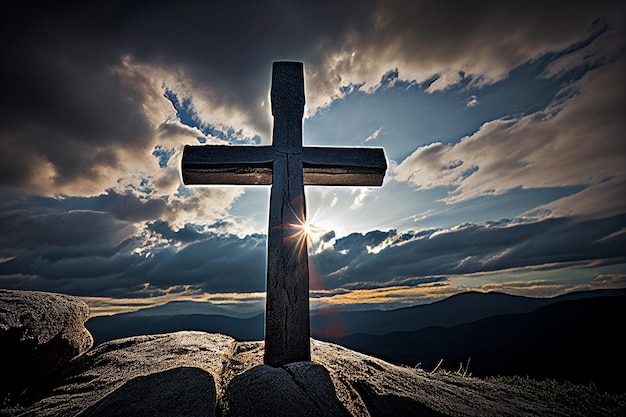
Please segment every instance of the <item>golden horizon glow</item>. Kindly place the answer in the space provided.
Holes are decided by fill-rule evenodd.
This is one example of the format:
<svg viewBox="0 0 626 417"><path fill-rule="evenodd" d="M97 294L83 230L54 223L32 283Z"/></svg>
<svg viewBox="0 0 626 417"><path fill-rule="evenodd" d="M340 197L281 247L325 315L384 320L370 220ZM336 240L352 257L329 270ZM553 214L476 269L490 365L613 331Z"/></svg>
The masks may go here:
<svg viewBox="0 0 626 417"><path fill-rule="evenodd" d="M190 291L165 293L157 296L141 297L114 298L108 297L85 296L79 297L90 307L90 318L95 317L112 315L133 312L145 309L162 306L171 302L190 301L188 302L209 303L219 306L243 306L265 301L265 292L239 293L200 293L189 290Z"/></svg>

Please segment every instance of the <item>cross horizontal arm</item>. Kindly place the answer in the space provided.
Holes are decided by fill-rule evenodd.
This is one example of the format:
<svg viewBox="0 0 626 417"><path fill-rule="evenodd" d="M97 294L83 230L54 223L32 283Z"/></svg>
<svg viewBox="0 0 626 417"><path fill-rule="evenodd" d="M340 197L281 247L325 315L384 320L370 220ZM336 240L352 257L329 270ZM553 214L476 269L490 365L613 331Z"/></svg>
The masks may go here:
<svg viewBox="0 0 626 417"><path fill-rule="evenodd" d="M184 146L182 161L182 175L184 184L219 184L242 185L272 185L272 167L275 153L271 146L230 146L210 145L190 146Z"/></svg>
<svg viewBox="0 0 626 417"><path fill-rule="evenodd" d="M273 161L279 152L272 146L230 146L210 145L190 146L184 148L182 162L182 175L184 184L272 185L272 175ZM381 186L387 167L383 148L341 148L303 147L303 172L305 185L375 186Z"/></svg>
<svg viewBox="0 0 626 417"><path fill-rule="evenodd" d="M303 156L304 185L366 186L381 186L387 167L386 159L382 148L337 148L303 147Z"/></svg>

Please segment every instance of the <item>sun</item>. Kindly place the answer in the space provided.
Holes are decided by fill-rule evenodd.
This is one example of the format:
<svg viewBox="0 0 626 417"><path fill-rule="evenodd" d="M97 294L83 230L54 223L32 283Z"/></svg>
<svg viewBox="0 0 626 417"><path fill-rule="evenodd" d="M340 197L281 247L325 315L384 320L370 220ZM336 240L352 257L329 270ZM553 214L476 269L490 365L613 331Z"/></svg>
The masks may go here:
<svg viewBox="0 0 626 417"><path fill-rule="evenodd" d="M314 241L318 240L320 236L327 232L325 228L318 226L309 221L306 221L297 227L301 230L301 233L309 239Z"/></svg>
<svg viewBox="0 0 626 417"><path fill-rule="evenodd" d="M302 229L303 233L307 236L310 236L312 233L312 226L313 226L310 222L306 222L302 225Z"/></svg>
<svg viewBox="0 0 626 417"><path fill-rule="evenodd" d="M328 232L328 230L315 224L311 221L304 221L297 224L290 224L286 227L295 231L285 239L290 240L294 239L299 242L298 246L303 248L305 243L308 243L309 249L311 249L315 245L319 243L323 235Z"/></svg>
<svg viewBox="0 0 626 417"><path fill-rule="evenodd" d="M305 213L296 213L292 206L291 209L295 222L283 225L285 232L283 239L285 243L295 244L293 248L299 252L307 249L310 253L319 250L325 235L329 232L329 230L317 224L318 219L317 217L319 210L307 220Z"/></svg>

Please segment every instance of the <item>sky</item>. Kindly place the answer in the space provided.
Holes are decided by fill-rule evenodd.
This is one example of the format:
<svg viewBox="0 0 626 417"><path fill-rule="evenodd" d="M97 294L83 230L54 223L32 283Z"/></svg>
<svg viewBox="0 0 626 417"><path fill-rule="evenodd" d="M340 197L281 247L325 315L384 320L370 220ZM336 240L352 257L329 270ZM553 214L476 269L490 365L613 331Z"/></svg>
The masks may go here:
<svg viewBox="0 0 626 417"><path fill-rule="evenodd" d="M383 147L388 165L383 187L306 187L308 221L317 226L309 237L311 310L390 309L427 303L464 291L496 291L534 297L550 297L573 291L626 287L626 53L626 7L622 1L567 2L555 1L265 1L110 1L59 5L26 1L15 3L1 26L0 159L0 287L68 293L86 300L94 316L130 311L177 301L202 301L208 310L243 317L264 311L269 187L186 186L182 183L180 161L184 144L270 145L272 120L269 98L272 61L303 61L306 93L303 141L306 146Z"/></svg>

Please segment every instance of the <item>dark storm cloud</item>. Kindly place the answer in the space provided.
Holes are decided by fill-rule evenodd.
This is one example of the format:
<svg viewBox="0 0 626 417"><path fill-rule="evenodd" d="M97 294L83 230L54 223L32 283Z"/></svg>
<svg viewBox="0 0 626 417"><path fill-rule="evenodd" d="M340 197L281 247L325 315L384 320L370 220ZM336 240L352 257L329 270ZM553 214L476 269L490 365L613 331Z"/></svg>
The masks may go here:
<svg viewBox="0 0 626 417"><path fill-rule="evenodd" d="M324 278L323 287L327 289L342 287L369 287L372 281L391 284L415 277L441 276L503 270L511 268L540 266L546 264L598 260L622 262L624 258L623 248L626 243L626 235L619 233L626 221L625 215L610 218L580 222L565 218L544 220L540 222L523 224L468 224L444 232L429 230L419 234L375 231L363 235L356 233L337 240L333 250L327 250L312 258L318 271Z"/></svg>
<svg viewBox="0 0 626 417"><path fill-rule="evenodd" d="M0 78L3 82L3 93L0 102L0 176L3 185L40 191L52 194L69 185L84 184L78 188L97 185L108 173L103 169L120 170L122 151L134 153L148 144L151 135L149 123L141 109L144 98L141 86L145 81L138 77L132 80L133 87L111 71L120 64L120 55L84 30L84 16L73 16L53 9L29 8L25 2L23 10L18 5L8 24L3 27L1 52L5 63L0 70Z"/></svg>
<svg viewBox="0 0 626 417"><path fill-rule="evenodd" d="M598 32L608 33L624 21L623 2L512 2L346 1L260 2L254 1L200 2L183 0L175 2L112 1L79 3L71 6L23 1L11 5L0 29L0 78L4 83L0 99L0 186L25 191L35 195L0 194L0 282L3 286L68 292L72 294L121 296L139 292L146 282L163 290L176 285L190 285L211 292L264 290L265 249L263 236L241 237L219 233L229 218L204 229L179 223L209 214L207 224L225 217L238 191L217 189L197 189L185 195L174 194L178 184L177 149L202 133L197 127L183 126L165 92L168 88L183 99L191 96L197 123L251 130L269 140L270 120L267 100L272 60L288 59L305 61L308 104L312 108L361 85L364 91L382 81L388 86L399 80L434 80L430 90L443 89L464 77L467 84L491 82L503 78L514 67L549 52L559 51ZM336 239L334 249L312 257L325 277L324 287L369 287L375 283L420 283L432 276L622 256L624 217L584 222L562 219L516 225L468 225L442 233L435 230L402 234L378 231ZM154 188L168 189L161 194L138 186L148 180ZM476 154L495 156L488 144ZM328 244L335 236L331 232L321 239ZM584 120L588 112L576 112L575 117ZM535 174L545 179L545 170Z"/></svg>
<svg viewBox="0 0 626 417"><path fill-rule="evenodd" d="M263 291L265 283L265 241L263 236L250 236L244 239L230 235L225 236L205 233L201 239L177 250L173 241L148 249L144 248L145 241L129 236L120 236L121 232L99 227L91 228L97 215L84 213L84 224L79 226L68 221L67 217L50 216L38 226L40 233L22 240L23 248L2 253L3 261L0 265L0 281L7 287L27 288L66 292L74 295L126 296L139 290L147 282L158 288L167 288L178 285L190 285L211 293L230 292ZM74 227L78 231L59 237L57 229ZM120 237L126 237L126 241L118 242ZM36 221L42 217L38 216L30 221ZM108 227L116 222L108 221Z"/></svg>
<svg viewBox="0 0 626 417"><path fill-rule="evenodd" d="M101 212L85 211L77 211L46 213L41 212L37 213L22 211L10 211L0 214L0 224L3 231L1 239L3 250L35 250L39 248L75 248L82 252L92 251L96 255L114 251L116 246L133 234L136 230L130 224L118 220L110 214Z"/></svg>
<svg viewBox="0 0 626 417"><path fill-rule="evenodd" d="M82 199L83 210L65 211L64 201L6 194L4 198L7 208L0 217L0 226L3 231L0 241L0 280L5 287L28 288L95 296L140 296L143 285L164 289L184 285L211 293L264 291L266 257L265 237L260 235L242 237L203 231L191 224L177 230L162 219L142 225L92 208L116 199L123 202L125 197L114 194ZM504 220L482 224L465 224L445 231L433 229L418 232L372 231L365 234L355 233L336 240L333 247L311 257L323 289L364 288L431 283L443 280L448 276L582 261L623 262L626 234L620 232L626 223L626 215L585 221L562 218L554 218L531 223L518 223Z"/></svg>
<svg viewBox="0 0 626 417"><path fill-rule="evenodd" d="M163 199L157 199L143 200L133 194L119 194L110 190L97 198L97 204L104 210L110 213L118 219L136 222L136 221L149 220L158 218L167 210L166 203Z"/></svg>
<svg viewBox="0 0 626 417"><path fill-rule="evenodd" d="M154 256L154 268L145 276L146 282L163 287L182 283L198 286L208 292L244 292L265 291L265 238L260 236L252 236L242 239L235 236L220 236L207 234L202 241L196 242L175 253L170 249L162 251Z"/></svg>
<svg viewBox="0 0 626 417"><path fill-rule="evenodd" d="M558 50L584 38L592 30L595 19L620 20L620 2L517 2L488 1L467 3L382 1L362 1L257 2L253 1L210 2L185 1L171 2L114 1L65 5L24 1L14 4L2 28L0 52L5 63L0 69L3 91L0 101L0 184L50 194L96 195L109 187L128 169L128 161L144 159L156 144L157 126L164 122L158 113L168 106L157 87L164 73L198 99L195 105L204 117L216 117L220 123L243 123L268 139L270 122L267 100L271 61L285 59L306 61L309 104L316 106L339 94L342 85L369 81L368 88L376 84L382 75L397 67L402 79L441 77L437 82L443 89L461 72L482 81L501 78L515 66L542 53Z"/></svg>
<svg viewBox="0 0 626 417"><path fill-rule="evenodd" d="M116 219L130 222L134 222L157 219L167 210L166 203L163 199L153 199L141 198L137 195L129 193L121 194L113 190L108 190L104 193L93 197L67 197L59 199L31 195L5 190L0 190L0 196L3 200L2 206L4 211L14 210L19 211L49 213L56 212L60 215L70 212L99 212L100 215L105 214L109 215Z"/></svg>
<svg viewBox="0 0 626 417"><path fill-rule="evenodd" d="M76 293L78 288L83 288L84 283L93 281L93 287L99 290L104 286L117 285L111 282L99 282L98 278L118 275L133 262L122 254L132 250L137 228L132 224L118 219L106 212L78 210L70 211L59 210L48 207L30 207L23 203L20 208L3 212L0 216L0 228L3 232L0 238L0 281L3 287L32 289Z"/></svg>
<svg viewBox="0 0 626 417"><path fill-rule="evenodd" d="M196 226L187 224L182 228L176 231L172 230L166 221L154 221L149 224L148 228L162 236L163 238L174 241L186 243L200 240L204 238L204 233Z"/></svg>
<svg viewBox="0 0 626 417"><path fill-rule="evenodd" d="M79 295L110 295L123 296L140 290L146 282L161 289L179 285L190 285L211 292L261 291L264 286L265 264L265 238L257 235L241 237L199 231L197 226L188 225L175 231L166 221L156 220L144 225L134 221L151 211L151 202L140 202L127 196L110 193L96 197L59 200L8 192L1 195L5 210L0 213L0 279L3 287L59 291ZM121 218L99 208L124 205L127 209ZM77 207L82 209L68 211L66 206Z"/></svg>

